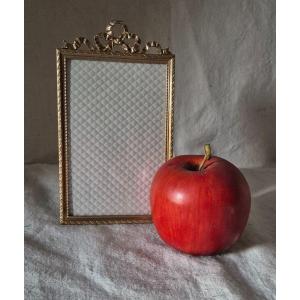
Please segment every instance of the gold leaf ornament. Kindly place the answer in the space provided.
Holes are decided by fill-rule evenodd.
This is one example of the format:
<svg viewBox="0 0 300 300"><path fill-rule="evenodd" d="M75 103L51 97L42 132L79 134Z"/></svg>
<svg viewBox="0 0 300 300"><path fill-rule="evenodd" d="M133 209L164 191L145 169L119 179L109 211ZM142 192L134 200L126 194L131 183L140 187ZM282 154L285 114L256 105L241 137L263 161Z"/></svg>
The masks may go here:
<svg viewBox="0 0 300 300"><path fill-rule="evenodd" d="M141 40L137 34L129 32L127 25L123 21L117 20L112 20L106 27L105 32L101 32L95 35L93 45L86 37L78 37L71 43L64 40L64 44L62 48L65 49L77 50L84 45L91 51L105 52L123 54L128 54L132 55L138 53L145 54L149 53L153 49L157 50L157 54L162 55L167 54L171 54L168 48L162 49L160 44L156 41L152 41L146 42L143 48L141 48Z"/></svg>

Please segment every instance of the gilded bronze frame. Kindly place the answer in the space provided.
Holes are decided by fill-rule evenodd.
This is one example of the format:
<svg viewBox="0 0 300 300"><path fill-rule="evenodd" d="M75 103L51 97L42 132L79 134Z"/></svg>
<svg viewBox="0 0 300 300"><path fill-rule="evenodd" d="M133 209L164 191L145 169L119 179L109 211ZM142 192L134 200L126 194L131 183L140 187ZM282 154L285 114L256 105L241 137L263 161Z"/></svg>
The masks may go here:
<svg viewBox="0 0 300 300"><path fill-rule="evenodd" d="M175 56L167 49L161 49L160 45L156 42L150 42L146 43L144 48L140 51L140 40L136 34L128 33L126 25L119 21L112 21L107 27L105 33L97 34L94 38L96 44L92 46L90 42L84 38L77 38L72 44L65 42L64 47L56 50L57 80L57 100L58 122L58 145L59 167L59 188L60 210L60 224L102 224L131 223L151 223L151 215L134 215L74 216L69 214L69 194L68 185L69 181L68 166L69 155L68 154L68 108L67 85L67 61L71 59L96 60L134 63L167 64L167 86L165 132L166 143L165 152L165 159L167 160L173 157L173 133L174 99L174 88ZM112 29L116 25L120 25L123 29L122 35L117 37L113 36ZM152 47L159 52L155 54L149 54L148 52ZM132 46L125 42L125 39L133 39L134 43ZM106 42L106 46L98 40L101 35ZM115 51L115 46L121 46L121 51ZM83 45L89 49L85 50L79 49Z"/></svg>

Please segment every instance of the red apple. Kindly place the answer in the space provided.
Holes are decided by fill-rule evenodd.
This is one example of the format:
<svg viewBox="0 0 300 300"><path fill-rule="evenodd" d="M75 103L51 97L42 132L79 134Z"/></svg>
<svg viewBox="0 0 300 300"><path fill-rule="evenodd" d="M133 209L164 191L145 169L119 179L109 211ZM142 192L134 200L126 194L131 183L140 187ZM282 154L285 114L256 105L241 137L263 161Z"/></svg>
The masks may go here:
<svg viewBox="0 0 300 300"><path fill-rule="evenodd" d="M151 188L151 209L153 222L161 238L169 245L183 252L195 255L211 255L225 251L238 240L246 226L250 210L251 199L249 186L239 169L229 162L221 158L214 156L207 160L208 156L198 155L182 155L169 160L159 168L153 180ZM201 162L205 163L200 169Z"/></svg>

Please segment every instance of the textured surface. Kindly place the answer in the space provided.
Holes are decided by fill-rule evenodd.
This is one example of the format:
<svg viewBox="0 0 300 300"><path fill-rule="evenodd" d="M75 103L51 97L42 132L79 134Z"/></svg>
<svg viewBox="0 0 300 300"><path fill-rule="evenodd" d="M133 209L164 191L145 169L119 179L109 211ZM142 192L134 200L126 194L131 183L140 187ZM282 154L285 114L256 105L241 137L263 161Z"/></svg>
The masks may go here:
<svg viewBox="0 0 300 300"><path fill-rule="evenodd" d="M83 60L71 60L69 65L70 87L69 97L70 109L70 192L73 215L103 215L150 214L149 193L151 181L157 169L165 161L165 149L166 145L165 132L167 84L166 85L167 66L160 64L149 64L110 62Z"/></svg>
<svg viewBox="0 0 300 300"><path fill-rule="evenodd" d="M102 30L111 18L123 19L128 25L130 30L139 34L143 40L158 40L164 48L169 46L176 56L175 141L174 146L175 154L183 154L198 153L204 143L212 142L215 153L243 167L247 167L273 165L275 160L275 0L233 0L229 1L207 0L172 1L154 0L150 1L128 0L104 0L100 1L86 0L63 1L59 0L28 0L24 2L26 7L25 22L25 158L27 162L53 162L57 160L57 146L55 72L55 47L60 46L63 39L71 40L76 36L91 36Z"/></svg>
<svg viewBox="0 0 300 300"><path fill-rule="evenodd" d="M233 0L229 1L207 0L193 1L173 1L171 7L171 49L176 54L175 113L175 127L174 150L175 154L198 154L204 143L211 143L215 154L232 162L240 167L274 166L275 162L275 55L275 0Z"/></svg>
<svg viewBox="0 0 300 300"><path fill-rule="evenodd" d="M228 253L212 257L195 257L182 254L166 246L159 238L152 224L142 225L63 226L58 224L58 168L54 165L30 165L25 167L25 299L87 299L91 300L106 299L124 299L132 300L151 299L155 300L210 299L226 300L239 299L275 299L275 169L244 169L243 172L249 182L252 193L252 209L248 225L241 239Z"/></svg>

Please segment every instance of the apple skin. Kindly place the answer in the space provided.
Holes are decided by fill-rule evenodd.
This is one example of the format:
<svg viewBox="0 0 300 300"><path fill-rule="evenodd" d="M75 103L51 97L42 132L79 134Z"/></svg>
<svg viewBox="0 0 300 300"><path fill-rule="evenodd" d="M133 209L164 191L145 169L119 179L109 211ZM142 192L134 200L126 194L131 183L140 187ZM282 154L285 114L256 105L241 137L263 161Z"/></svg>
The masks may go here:
<svg viewBox="0 0 300 300"><path fill-rule="evenodd" d="M239 169L229 162L221 158L214 156L205 162L201 171L197 170L204 157L203 155L182 155L169 160L160 167L153 179L150 192L152 219L160 237L169 245L180 251L194 255L211 255L223 252L232 246L240 237L246 226L250 212L251 200L250 190L247 182Z"/></svg>

